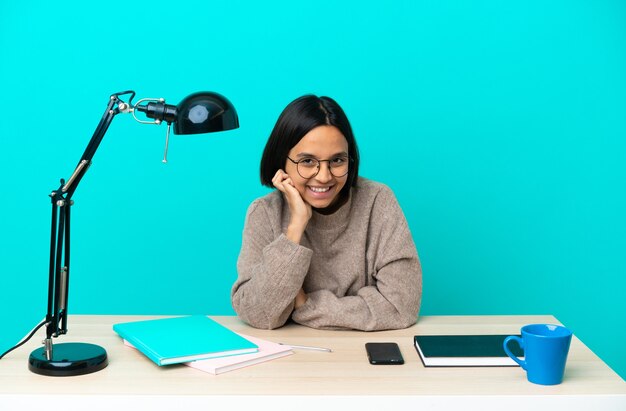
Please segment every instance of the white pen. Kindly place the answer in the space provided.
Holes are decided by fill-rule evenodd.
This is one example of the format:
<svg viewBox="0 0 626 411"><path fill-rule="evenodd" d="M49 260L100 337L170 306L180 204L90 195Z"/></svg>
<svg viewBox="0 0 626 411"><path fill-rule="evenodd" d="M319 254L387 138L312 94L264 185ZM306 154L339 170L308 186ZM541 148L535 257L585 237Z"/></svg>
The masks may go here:
<svg viewBox="0 0 626 411"><path fill-rule="evenodd" d="M315 351L331 352L333 351L329 348L318 347L310 346L297 345L282 343L278 344L288 346L294 349L312 350Z"/></svg>

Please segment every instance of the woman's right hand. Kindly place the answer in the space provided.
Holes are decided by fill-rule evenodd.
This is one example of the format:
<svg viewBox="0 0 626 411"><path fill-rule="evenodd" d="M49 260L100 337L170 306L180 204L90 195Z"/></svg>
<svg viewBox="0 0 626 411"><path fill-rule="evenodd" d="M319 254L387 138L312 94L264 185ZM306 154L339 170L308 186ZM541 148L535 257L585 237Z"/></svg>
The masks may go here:
<svg viewBox="0 0 626 411"><path fill-rule="evenodd" d="M311 205L305 202L293 183L289 175L281 169L276 172L272 180L273 185L282 193L288 204L291 216L286 235L291 241L299 244L302 235L312 215L312 210Z"/></svg>

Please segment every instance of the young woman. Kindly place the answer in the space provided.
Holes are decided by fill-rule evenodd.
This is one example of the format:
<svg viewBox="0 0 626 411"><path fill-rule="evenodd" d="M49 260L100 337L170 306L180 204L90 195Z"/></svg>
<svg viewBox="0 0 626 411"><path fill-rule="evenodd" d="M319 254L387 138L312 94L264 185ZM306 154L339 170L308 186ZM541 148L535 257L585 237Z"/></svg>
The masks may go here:
<svg viewBox="0 0 626 411"><path fill-rule="evenodd" d="M358 176L359 153L348 119L339 105L331 98L306 95L290 103L281 114L267 142L261 161L261 183L277 190L253 202L248 209L238 263L238 277L232 289L232 304L239 317L254 327L272 329L284 325L289 319L310 327L328 329L380 330L405 328L416 322L421 300L422 280L420 263L408 225L392 191L386 186Z"/></svg>

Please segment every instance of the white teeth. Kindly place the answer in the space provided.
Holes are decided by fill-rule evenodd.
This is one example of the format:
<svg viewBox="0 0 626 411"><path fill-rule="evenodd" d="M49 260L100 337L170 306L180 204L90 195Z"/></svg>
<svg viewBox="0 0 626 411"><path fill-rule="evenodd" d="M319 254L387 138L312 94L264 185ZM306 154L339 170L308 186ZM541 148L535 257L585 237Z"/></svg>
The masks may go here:
<svg viewBox="0 0 626 411"><path fill-rule="evenodd" d="M326 192L330 190L330 187L309 187L313 192L320 193Z"/></svg>

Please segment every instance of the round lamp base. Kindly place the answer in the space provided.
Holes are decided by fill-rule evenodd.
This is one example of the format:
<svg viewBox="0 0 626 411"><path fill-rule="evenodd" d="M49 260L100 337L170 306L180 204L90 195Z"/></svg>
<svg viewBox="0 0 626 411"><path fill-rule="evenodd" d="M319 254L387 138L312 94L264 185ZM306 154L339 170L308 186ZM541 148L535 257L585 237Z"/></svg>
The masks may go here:
<svg viewBox="0 0 626 411"><path fill-rule="evenodd" d="M45 351L44 347L35 350L30 354L29 361L29 370L35 373L48 376L71 376L82 375L96 372L106 367L108 364L107 354L104 348L97 345L86 343L62 343L53 345L53 352L52 359L48 360L45 355Z"/></svg>

